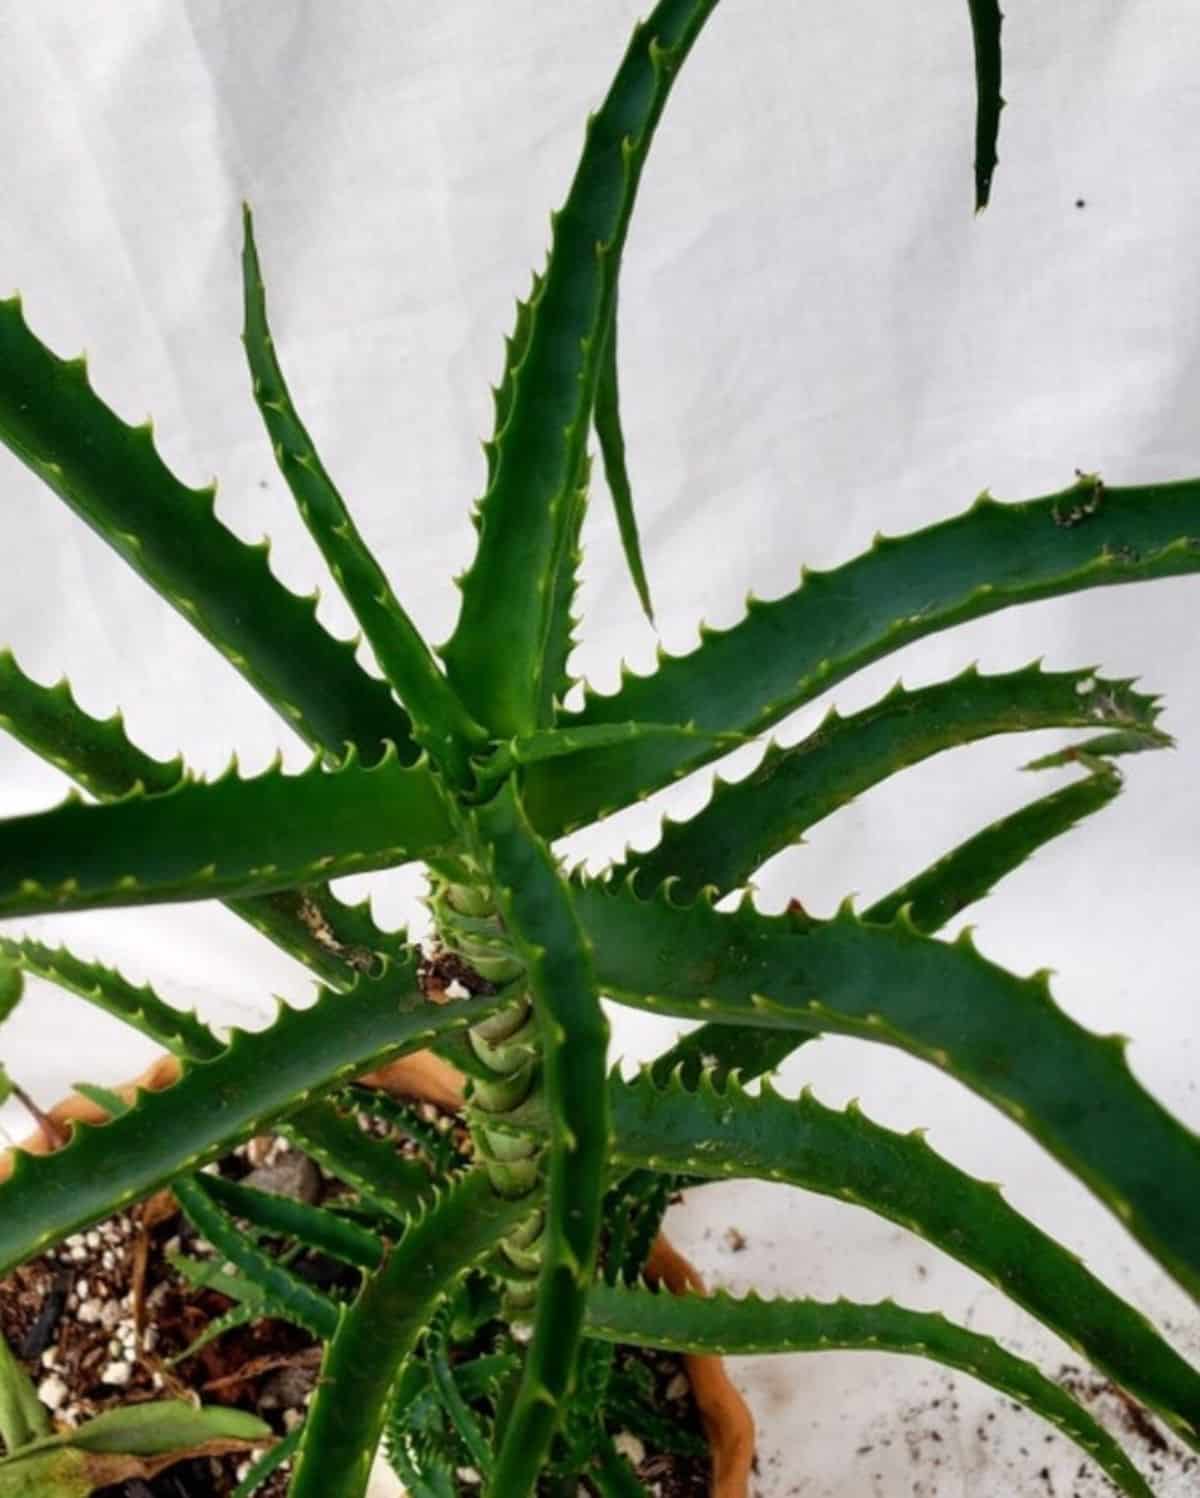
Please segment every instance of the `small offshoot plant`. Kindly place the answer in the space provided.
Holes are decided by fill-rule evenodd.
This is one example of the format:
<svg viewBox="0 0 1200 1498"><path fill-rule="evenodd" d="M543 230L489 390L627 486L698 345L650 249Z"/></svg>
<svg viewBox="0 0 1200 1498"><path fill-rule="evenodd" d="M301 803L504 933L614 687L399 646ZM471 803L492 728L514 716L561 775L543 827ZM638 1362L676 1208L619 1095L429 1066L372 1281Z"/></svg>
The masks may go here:
<svg viewBox="0 0 1200 1498"><path fill-rule="evenodd" d="M902 1049L986 1098L1083 1183L1188 1294L1200 1292L1200 1143L1133 1079L1120 1037L1095 1034L1056 1007L1045 975L1017 976L937 930L1035 851L1119 794L1118 756L1165 744L1155 700L1090 670L962 674L826 720L794 746L769 746L758 768L596 879L563 870L555 841L720 759L889 651L990 612L1071 592L1200 571L1200 480L1115 489L1090 476L1020 504L982 497L964 512L818 573L677 657L567 709L575 590L594 430L637 590L649 608L619 424L615 322L619 265L640 176L668 93L717 0L663 0L636 30L586 139L547 257L508 341L471 561L451 639L435 650L419 635L317 454L280 370L248 213L244 243L245 347L257 403L283 478L379 661L379 680L272 575L265 546L244 545L215 517L213 491L184 486L159 459L150 426L126 426L93 391L82 359L61 359L37 340L16 299L0 302L0 439L226 657L315 750L307 771L204 779L131 744L119 717L99 722L0 655L0 723L88 793L0 825L0 915L8 918L158 902L219 899L318 976L318 1001L228 1039L113 971L13 934L0 942L4 1010L19 1000L23 973L53 980L152 1037L181 1062L174 1086L127 1101L97 1091L111 1116L44 1156L21 1152L0 1194L0 1273L166 1186L220 1255L239 1316L288 1317L325 1342L320 1383L302 1428L264 1456L238 1491L247 1495L289 1454L293 1498L360 1498L380 1442L413 1495L447 1494L471 1465L489 1498L553 1492L637 1493L637 1478L606 1432L605 1411L637 1404L615 1345L736 1354L871 1347L937 1360L996 1387L1072 1439L1128 1495L1151 1491L1117 1442L1049 1377L982 1334L902 1305L665 1293L641 1282L668 1198L683 1183L750 1177L859 1204L920 1236L995 1285L1200 1451L1200 1374L1074 1255L921 1139L769 1086L770 1072L808 1039L829 1032ZM1049 728L1088 731L1080 743L1039 763L1077 766L1079 778L983 830L870 908L819 919L725 903L766 861L851 798L929 756L996 734ZM469 1151L426 1132L426 1158L403 1161L358 1126L381 1108L420 1135L420 1120L355 1084L365 1072L429 1047L469 1075ZM137 1455L138 1431L52 1434L16 1363L5 1362L0 1493L89 1492L88 1446ZM412 946L330 892L329 879L423 861L438 943L466 964L468 996L429 1002ZM281 1129L354 1190L338 1209L273 1199L201 1171L252 1135ZM629 1081L610 1068L603 999L702 1024ZM977 203L987 201L1000 106L1000 16L994 5L974 0ZM355 1294L323 1294L263 1242L319 1248L359 1271ZM159 1406L158 1451L232 1435L170 1427L181 1411Z"/></svg>

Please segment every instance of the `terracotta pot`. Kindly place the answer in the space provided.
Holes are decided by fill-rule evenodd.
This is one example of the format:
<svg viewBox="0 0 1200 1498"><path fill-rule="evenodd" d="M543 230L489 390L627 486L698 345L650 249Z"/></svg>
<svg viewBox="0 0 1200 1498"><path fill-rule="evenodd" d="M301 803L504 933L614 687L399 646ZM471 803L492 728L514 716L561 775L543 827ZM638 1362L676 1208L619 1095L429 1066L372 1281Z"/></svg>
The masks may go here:
<svg viewBox="0 0 1200 1498"><path fill-rule="evenodd" d="M749 1408L729 1378L721 1358L710 1355L685 1355L684 1364L711 1449L713 1498L747 1498L755 1445L755 1426ZM673 1293L705 1292L704 1283L696 1270L661 1233L653 1247L646 1266L646 1279L652 1283L660 1283Z"/></svg>
<svg viewBox="0 0 1200 1498"><path fill-rule="evenodd" d="M712 1498L747 1498L755 1440L754 1422L747 1406L727 1375L721 1358L708 1355L686 1355L683 1361L711 1450L712 1466ZM456 1069L431 1052L420 1052L363 1075L359 1081L397 1096L429 1102L449 1111L463 1106L465 1079ZM646 1266L646 1279L675 1293L705 1289L698 1272L661 1234L655 1243ZM113 1089L129 1103L139 1091L161 1091L175 1083L181 1067L175 1056L160 1056L134 1080ZM48 1119L66 1131L73 1122L101 1124L109 1117L102 1107L75 1093L51 1108ZM55 1142L42 1127L20 1144L21 1149L40 1156L52 1152ZM7 1179L12 1169L12 1151L0 1152L0 1182Z"/></svg>

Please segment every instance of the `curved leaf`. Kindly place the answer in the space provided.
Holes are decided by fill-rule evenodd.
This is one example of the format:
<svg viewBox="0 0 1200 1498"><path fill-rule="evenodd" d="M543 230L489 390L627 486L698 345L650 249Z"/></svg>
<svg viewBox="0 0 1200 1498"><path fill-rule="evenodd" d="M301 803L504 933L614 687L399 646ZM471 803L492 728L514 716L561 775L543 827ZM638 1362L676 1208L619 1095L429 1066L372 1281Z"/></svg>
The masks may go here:
<svg viewBox="0 0 1200 1498"><path fill-rule="evenodd" d="M659 843L647 851L630 855L613 873L618 879L633 871L636 888L647 893L672 876L672 895L681 902L709 886L722 893L741 887L768 858L802 839L802 834L870 788L934 755L998 734L1112 723L1150 735L1158 712L1157 699L1132 691L1130 682L1104 680L1090 671L1046 672L1036 663L1014 672L982 676L974 665L950 680L910 691L898 683L878 702L846 718L833 709L810 735L786 749L773 743L754 772L731 784L718 777L708 804L685 822L665 818Z"/></svg>
<svg viewBox="0 0 1200 1498"><path fill-rule="evenodd" d="M245 1219L259 1229L272 1235L292 1238L306 1246L366 1270L378 1268L384 1249L383 1239L366 1229L322 1208L215 1176L200 1174L194 1180L195 1187L234 1216Z"/></svg>
<svg viewBox="0 0 1200 1498"><path fill-rule="evenodd" d="M251 1498L274 1472L292 1457L298 1447L303 1435L303 1425L297 1427L279 1440L272 1448L255 1462L245 1478L231 1493L230 1498Z"/></svg>
<svg viewBox="0 0 1200 1498"><path fill-rule="evenodd" d="M52 949L30 938L13 940L0 936L0 960L7 960L31 974L61 986L140 1031L176 1055L204 1059L218 1054L224 1047L194 1012L178 1010L160 998L148 984L135 986L114 969L77 958L63 947Z"/></svg>
<svg viewBox="0 0 1200 1498"><path fill-rule="evenodd" d="M159 796L134 792L120 801L87 806L74 794L54 810L0 821L0 916L262 893L311 881L400 863L429 854L450 840L453 828L433 774L422 765L404 768L391 750L374 767L366 768L352 755L329 773L317 761L298 775L285 775L277 765L250 779L239 779L235 766L215 782L186 780Z"/></svg>
<svg viewBox="0 0 1200 1498"><path fill-rule="evenodd" d="M0 650L0 726L42 758L55 765L97 797L104 799L124 795L140 783L147 792L163 792L177 784L186 772L181 756L165 763L135 746L126 734L123 717L118 712L106 720L95 719L78 705L66 678L48 688L25 674L9 649Z"/></svg>
<svg viewBox="0 0 1200 1498"><path fill-rule="evenodd" d="M647 677L625 672L619 691L609 696L589 693L580 711L561 714L559 728L628 721L694 723L697 728L756 735L866 665L920 638L1011 606L1091 588L1186 574L1200 570L1200 480L1135 488L1108 488L1089 476L1062 492L1022 503L1000 504L985 495L966 513L906 536L877 539L869 551L828 572L806 571L800 588L771 603L751 599L745 618L727 630L702 629L699 648L681 657L660 653L658 668ZM595 750L596 765L553 760L529 770L524 795L530 817L541 833L554 837L626 805L718 757L719 748L658 743L653 764L644 759L631 774L619 749Z"/></svg>
<svg viewBox="0 0 1200 1498"><path fill-rule="evenodd" d="M180 1080L164 1092L142 1094L129 1112L101 1127L78 1126L65 1149L44 1157L16 1152L11 1178L0 1186L0 1276L56 1241L154 1192L180 1174L193 1172L315 1097L386 1061L426 1046L440 1034L475 1023L503 1002L502 995L440 1005L426 1004L418 986L414 959L376 980L362 979L349 994L323 992L315 1005L301 1011L283 1006L273 1026L256 1033L234 1032L227 1048L213 1060L184 1063Z"/></svg>
<svg viewBox="0 0 1200 1498"><path fill-rule="evenodd" d="M863 914L863 921L888 925L905 909L913 927L930 935L967 907L988 895L1000 879L1027 860L1033 853L1107 805L1120 793L1122 781L1115 769L1101 761L1091 761L1089 776L1027 805L988 826L869 907Z"/></svg>
<svg viewBox="0 0 1200 1498"><path fill-rule="evenodd" d="M1041 799L992 824L875 903L863 915L863 921L886 924L907 907L909 921L919 930L930 935L971 903L986 896L996 884L1045 844L1104 806L1120 792L1121 778L1112 768L1096 761L1085 779ZM687 1086L694 1086L705 1068L722 1077L736 1071L745 1081L773 1071L796 1049L812 1036L708 1022L685 1035L652 1062L653 1077L663 1084L679 1069Z"/></svg>
<svg viewBox="0 0 1200 1498"><path fill-rule="evenodd" d="M298 598L276 580L267 563L268 544L246 545L215 518L215 486L195 490L181 483L157 455L151 425L128 427L91 389L84 359L61 360L40 343L25 323L19 299L0 300L0 439L233 664L289 725L312 743L340 756L351 743L371 762L392 742L406 762L418 758L405 718L385 683L366 674L354 660L355 642L336 640L317 623L314 598Z"/></svg>
<svg viewBox="0 0 1200 1498"><path fill-rule="evenodd" d="M393 1145L362 1132L355 1118L341 1115L330 1101L312 1103L292 1115L283 1126L285 1133L336 1176L357 1191L361 1198L402 1221L417 1208L423 1195L427 1195L433 1184L429 1170L421 1161L400 1156Z"/></svg>
<svg viewBox="0 0 1200 1498"><path fill-rule="evenodd" d="M937 1313L908 1310L888 1300L872 1305L840 1301L735 1299L726 1294L678 1296L622 1287L596 1286L588 1301L588 1334L611 1340L684 1352L738 1354L817 1351L839 1349L894 1352L925 1358L970 1374L1047 1420L1089 1455L1124 1492L1138 1498L1153 1498L1153 1493L1113 1438L1079 1405L1032 1364L1006 1351L994 1340L958 1326Z"/></svg>
<svg viewBox="0 0 1200 1498"><path fill-rule="evenodd" d="M620 413L617 346L618 330L618 295L614 287L610 319L597 381L593 420L602 455L607 483L613 502L622 546L633 583L647 620L653 625L654 616L644 564L626 459L625 443Z"/></svg>
<svg viewBox="0 0 1200 1498"><path fill-rule="evenodd" d="M817 922L793 914L767 918L747 903L734 913L719 913L703 900L682 908L659 896L644 902L627 889L577 885L575 906L596 950L601 989L613 998L664 1014L850 1035L899 1047L939 1067L1002 1110L1083 1181L1189 1292L1200 1295L1200 1142L1141 1088L1126 1065L1124 1037L1094 1035L1055 1006L1045 972L1021 979L979 955L966 932L952 945L925 938L903 916L890 926L866 925L846 906L833 921Z"/></svg>
<svg viewBox="0 0 1200 1498"><path fill-rule="evenodd" d="M1174 739L1158 730L1149 735L1131 730L1114 730L1036 758L1023 767L1029 771L1064 767L1159 749L1174 747Z"/></svg>
<svg viewBox="0 0 1200 1498"><path fill-rule="evenodd" d="M24 674L10 652L0 650L0 725L34 752L63 771L100 800L120 799L139 786L153 793L168 791L189 777L181 757L165 763L145 753L129 740L119 713L101 722L79 707L66 680L48 689ZM316 885L228 902L232 910L327 982L342 987L357 973L377 971L381 954L394 955L398 948L370 921L369 906L347 907L335 898L325 885Z"/></svg>
<svg viewBox="0 0 1200 1498"><path fill-rule="evenodd" d="M500 1496L532 1489L575 1368L587 1289L595 1270L609 1139L609 1124L604 1079L609 1027L599 1004L591 955L572 908L570 894L550 853L529 827L511 782L476 814L494 884L495 899L517 953L525 964L541 1042L541 1088L554 1123L549 1136L549 1171L536 1316L520 1388L507 1421L489 1492Z"/></svg>
<svg viewBox="0 0 1200 1498"><path fill-rule="evenodd" d="M252 378L254 397L268 431L278 465L306 525L373 648L380 665L411 717L413 736L460 785L469 779L468 758L471 746L482 744L486 734L463 709L356 526L320 459L290 397L268 325L265 292L248 205L243 207L244 342Z"/></svg>
<svg viewBox="0 0 1200 1498"><path fill-rule="evenodd" d="M437 1175L468 1163L466 1155L460 1153L453 1129L443 1129L440 1125L450 1120L438 1117L429 1118L421 1111L424 1105L415 1101L408 1101L368 1086L356 1085L335 1096L333 1102L340 1112L379 1119L393 1131L414 1141L420 1147Z"/></svg>
<svg viewBox="0 0 1200 1498"><path fill-rule="evenodd" d="M368 1277L355 1303L341 1311L337 1330L327 1350L299 1452L288 1498L362 1498L384 1425L389 1397L409 1356L438 1303L464 1272L482 1260L529 1211L529 1203L497 1197L484 1170L473 1170L432 1201L422 1216L410 1223L400 1241L391 1247L382 1268Z"/></svg>
<svg viewBox="0 0 1200 1498"><path fill-rule="evenodd" d="M902 1135L872 1122L853 1104L843 1112L823 1106L807 1091L794 1101L783 1098L765 1082L759 1096L749 1096L735 1078L717 1086L708 1074L695 1090L676 1080L662 1087L645 1072L629 1084L614 1076L609 1084L614 1120L614 1155L629 1165L716 1179L750 1177L795 1186L867 1208L912 1231L966 1265L1056 1333L1119 1384L1155 1409L1189 1444L1200 1449L1200 1374L1162 1340L1144 1317L1106 1287L1078 1259L1005 1202L998 1187L976 1179L946 1161L926 1144L922 1130Z"/></svg>
<svg viewBox="0 0 1200 1498"><path fill-rule="evenodd" d="M531 303L526 347L513 374L489 488L479 507L480 533L476 557L462 584L462 608L453 636L442 651L451 681L474 716L500 737L538 728L538 705L545 701L543 644L555 631L553 612L563 604L557 585L577 510L571 499L578 482L613 305L622 250L641 172L670 86L717 0L659 0L647 22L638 26L601 109L589 120L583 153L564 207L553 221L553 240L547 268Z"/></svg>
<svg viewBox="0 0 1200 1498"><path fill-rule="evenodd" d="M332 1337L337 1324L337 1305L256 1244L239 1229L203 1185L204 1177L178 1177L173 1183L172 1190L184 1212L204 1238L213 1244L226 1264L231 1264L261 1292L270 1311L302 1327L318 1339Z"/></svg>

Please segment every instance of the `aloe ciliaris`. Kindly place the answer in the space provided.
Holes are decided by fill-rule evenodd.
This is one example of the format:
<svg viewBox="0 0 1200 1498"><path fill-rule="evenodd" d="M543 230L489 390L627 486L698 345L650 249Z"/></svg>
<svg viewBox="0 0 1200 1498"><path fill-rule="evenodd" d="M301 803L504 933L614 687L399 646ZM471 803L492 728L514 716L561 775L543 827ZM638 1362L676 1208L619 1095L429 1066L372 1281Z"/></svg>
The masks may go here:
<svg viewBox="0 0 1200 1498"><path fill-rule="evenodd" d="M0 303L0 438L206 637L314 748L308 771L203 780L132 745L119 718L101 723L0 655L0 724L75 779L90 796L0 824L0 916L218 898L311 969L324 986L315 1006L228 1041L114 972L14 935L0 939L0 993L17 1002L20 970L57 982L151 1036L181 1059L181 1078L45 1157L21 1155L0 1194L0 1272L166 1184L231 1266L223 1282L244 1311L292 1318L327 1343L321 1386L294 1451L296 1498L359 1496L380 1439L414 1494L450 1491L456 1467L475 1465L489 1495L518 1498L545 1476L622 1493L637 1489L603 1432L605 1402L624 1398L612 1343L730 1352L874 1347L933 1358L997 1386L1075 1439L1127 1494L1150 1490L1116 1443L1057 1385L986 1337L901 1306L656 1294L639 1281L669 1194L679 1181L755 1177L858 1203L919 1234L999 1287L1200 1450L1200 1377L1141 1316L1035 1225L914 1136L771 1089L746 1090L810 1037L830 1031L907 1050L990 1100L1081 1179L1188 1293L1200 1293L1200 1145L1131 1076L1119 1037L1095 1035L1056 1008L1044 976L1018 977L936 930L1034 852L1119 794L1118 756L1163 745L1155 700L1089 671L964 674L826 721L794 747L769 747L759 769L596 881L562 870L554 840L714 762L857 670L912 641L999 609L1079 590L1200 571L1200 481L1111 489L1092 476L1022 504L980 499L965 512L818 574L646 674L566 709L575 584L594 427L638 592L649 607L621 438L614 343L618 270L640 175L671 85L717 0L662 0L634 36L586 141L549 253L509 341L457 628L437 652L417 632L312 446L277 362L248 212L244 246L245 342L256 400L296 505L375 651L386 680L374 679L271 574L264 549L244 545L214 518L212 491L186 488L158 457L150 427L127 427L92 390L83 361L61 361L36 339L15 300ZM1092 731L1049 763L1075 763L1079 779L980 832L868 910L821 920L716 904L835 808L904 767L983 736L1047 727ZM360 1132L355 1115L400 1107L352 1086L365 1071L428 1047L469 1073L470 1156L431 1135L426 1163L401 1162ZM439 939L484 981L443 1005L424 1000L411 947L332 895L328 879L423 860ZM197 1171L265 1128L284 1129L357 1190L355 1214L278 1202ZM703 1024L629 1082L609 1071L602 998ZM987 201L999 113L999 13L974 0L977 203ZM263 1233L319 1247L362 1271L354 1300L325 1297L259 1246Z"/></svg>

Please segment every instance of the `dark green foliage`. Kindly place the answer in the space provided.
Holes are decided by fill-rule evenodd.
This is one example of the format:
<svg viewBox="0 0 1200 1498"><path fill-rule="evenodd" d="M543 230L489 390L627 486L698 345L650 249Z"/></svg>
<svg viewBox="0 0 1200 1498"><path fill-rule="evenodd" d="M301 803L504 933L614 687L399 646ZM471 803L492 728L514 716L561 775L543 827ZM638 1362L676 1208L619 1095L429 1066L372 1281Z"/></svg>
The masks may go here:
<svg viewBox="0 0 1200 1498"><path fill-rule="evenodd" d="M830 1304L808 1301L733 1299L722 1292L709 1297L678 1297L598 1285L589 1300L588 1321L590 1333L615 1340L687 1351L737 1353L858 1349L899 1352L931 1359L972 1374L1040 1415L1081 1446L1126 1493L1138 1498L1152 1498L1151 1489L1125 1456L1117 1443L1058 1386L990 1339L957 1326L937 1314L906 1310L888 1301L868 1306L842 1301Z"/></svg>
<svg viewBox="0 0 1200 1498"><path fill-rule="evenodd" d="M157 455L151 426L129 427L92 391L84 359L62 361L41 344L26 324L19 300L0 301L0 439L230 661L294 729L315 745L341 755L349 742L357 745L366 762L373 762L391 741L408 761L416 757L403 712L395 706L384 684L368 676L355 662L353 645L329 637L316 621L314 600L297 598L278 583L268 567L268 545L246 546L215 518L213 489L193 490L178 481Z"/></svg>
<svg viewBox="0 0 1200 1498"><path fill-rule="evenodd" d="M805 571L799 589L770 603L752 599L742 621L726 630L703 629L700 646L685 656L661 655L655 672L645 677L626 672L620 690L609 696L590 694L581 709L561 715L562 728L626 722L683 723L711 731L757 734L863 667L918 639L1004 608L1087 589L1189 574L1200 569L1200 479L1136 488L1101 488L1096 481L1022 503L1000 504L985 494L965 513L906 536L877 538L869 552L826 572ZM571 761L551 761L530 771L525 802L536 825L544 831L567 830L613 811L720 756L720 746L663 741L639 761L635 775L618 749L600 749Z"/></svg>
<svg viewBox="0 0 1200 1498"><path fill-rule="evenodd" d="M648 20L638 26L603 105L589 119L582 156L566 202L553 220L553 241L547 267L531 302L527 336L497 439L494 471L479 510L479 547L463 584L462 608L455 632L443 652L451 680L476 718L497 734L516 734L538 727L538 703L544 702L542 645L554 630L551 609L561 610L566 602L556 583L568 560L580 470L613 312L621 255L641 172L672 83L718 0L659 0ZM525 580L522 589L510 587L513 575Z"/></svg>
<svg viewBox="0 0 1200 1498"><path fill-rule="evenodd" d="M1107 681L1090 671L1047 673L1036 663L1021 671L985 677L972 666L953 680L911 691L898 684L878 703L844 719L833 708L814 733L789 748L772 745L754 772L732 784L718 779L709 805L686 822L665 821L659 845L618 867L616 877L634 871L636 888L647 894L671 876L673 897L681 902L708 886L721 894L740 887L774 854L800 840L804 832L873 786L938 753L994 735L1058 727L1089 727L1098 722L1117 723L1151 741L1158 709L1156 699L1134 692L1129 682Z"/></svg>
<svg viewBox="0 0 1200 1498"><path fill-rule="evenodd" d="M768 1076L800 1045L826 1031L903 1049L999 1107L1101 1199L1189 1293L1200 1296L1200 1143L1133 1079L1120 1037L1097 1035L1056 1008L1044 972L1021 978L935 931L1120 792L1117 758L1168 745L1155 699L1092 671L965 673L825 720L793 747L768 746L758 767L595 882L565 875L552 842L721 758L870 663L927 636L1021 603L1200 571L1200 480L1109 489L1093 474L1052 495L1001 505L985 494L967 511L817 573L726 630L703 629L699 647L565 711L594 431L638 599L651 610L622 432L617 363L618 272L640 179L667 97L718 0L659 0L633 37L587 134L549 252L507 342L461 614L440 656L421 638L317 454L282 375L247 211L243 254L244 340L255 400L296 507L368 638L387 680L374 680L269 571L266 546L245 546L215 518L215 490L183 486L158 457L149 426L131 429L92 391L82 360L61 361L30 332L17 300L0 302L0 439L201 632L317 752L306 771L207 781L132 744L119 714L103 722L82 711L67 684L40 686L0 649L0 726L93 797L0 822L0 917L216 898L307 967L323 986L313 1007L282 1007L268 1030L225 1038L114 970L18 932L0 937L0 1022L22 998L26 978L51 981L151 1037L180 1061L175 1085L129 1102L108 1087L80 1086L107 1118L46 1157L20 1152L0 1190L0 1273L167 1184L218 1254L211 1263L173 1256L179 1275L234 1302L187 1353L258 1316L292 1320L326 1344L318 1392L304 1426L261 1457L234 1496L248 1498L291 1456L290 1498L361 1498L379 1442L414 1498L454 1498L473 1465L489 1498L644 1492L611 1433L628 1427L660 1452L690 1452L696 1439L653 1408L651 1373L615 1343L729 1353L869 1347L923 1356L972 1374L1056 1424L1131 1495L1150 1492L1114 1442L1064 1391L997 1344L932 1314L883 1305L654 1295L639 1285L669 1205L682 1186L739 1176L822 1194L877 1212L967 1265L1200 1449L1200 1373L1067 1250L923 1141L771 1087ZM1032 762L1083 774L994 822L858 914L846 904L832 920L714 907L813 825L908 766L984 737L1053 727L1090 733ZM438 950L425 973L406 937L334 895L328 880L419 860L427 865ZM282 1132L342 1183L318 1206L269 1195L202 1169L262 1129ZM371 1069L432 1046L470 1077L466 1108L452 1135L358 1080ZM1000 12L993 0L967 0L975 50L977 208L990 193L1001 106ZM702 1023L627 1083L613 1071L601 997ZM0 1435L10 1447L90 1438L49 1436L45 1415L0 1346ZM99 1428L170 1446L200 1427L144 1405ZM343 1266L329 1294L305 1278L314 1254Z"/></svg>
<svg viewBox="0 0 1200 1498"><path fill-rule="evenodd" d="M0 860L0 914L17 915L128 904L255 895L432 855L451 838L451 823L435 777L420 765L404 769L390 749L374 767L363 766L353 754L328 773L319 760L295 777L274 766L250 779L241 779L235 765L215 782L184 780L162 795L145 795L136 789L119 801L92 807L73 796L53 811L8 820Z"/></svg>
<svg viewBox="0 0 1200 1498"><path fill-rule="evenodd" d="M1188 1442L1200 1450L1200 1376L1156 1334L1142 1316L1112 1293L1073 1256L1006 1204L998 1188L959 1171L929 1148L920 1132L900 1134L872 1123L855 1104L841 1112L824 1107L809 1092L792 1102L765 1086L760 1096L750 1097L735 1080L718 1087L707 1074L698 1087L657 1085L646 1075L634 1083L611 1082L616 1158L629 1164L717 1179L746 1176L800 1187L868 1208L909 1229L966 1264L1078 1348L1119 1383L1161 1412Z"/></svg>
<svg viewBox="0 0 1200 1498"><path fill-rule="evenodd" d="M797 916L764 917L748 901L732 914L719 913L705 900L677 908L666 894L642 901L631 890L579 884L576 899L584 928L595 946L601 987L615 998L662 1013L773 1028L839 1033L898 1047L944 1070L999 1108L1076 1174L1192 1294L1200 1293L1200 1195L1181 1201L1173 1183L1200 1177L1200 1141L1138 1085L1126 1062L1124 1037L1095 1035L1069 1018L1052 1000L1046 972L1020 979L982 957L966 932L952 945L928 939L903 914L888 926L865 923L847 905L829 922Z"/></svg>
<svg viewBox="0 0 1200 1498"><path fill-rule="evenodd" d="M618 384L617 338L618 322L617 297L614 292L612 313L597 385L594 419L596 432L604 462L605 476L613 501L622 545L635 589L647 619L653 624L653 611L643 558L626 459L625 441L621 423Z"/></svg>
<svg viewBox="0 0 1200 1498"><path fill-rule="evenodd" d="M466 1026L495 1007L497 1000L470 1000L433 1008L423 1003L411 964L375 981L363 979L350 997L328 992L309 1010L282 1007L273 1027L254 1033L235 1032L226 1049L211 1061L185 1064L183 1078L166 1092L144 1094L125 1115L101 1127L78 1127L68 1148L49 1157L18 1154L11 1179L0 1188L0 1275L57 1240L153 1192L183 1173L190 1173L323 1092L342 1086L349 1078L404 1053L420 1049L446 1029Z"/></svg>
<svg viewBox="0 0 1200 1498"><path fill-rule="evenodd" d="M357 529L294 408L267 324L265 294L249 209L245 207L243 265L245 327L244 340L256 399L280 468L304 520L375 651L384 672L411 715L414 736L459 783L468 777L468 752L486 742L487 733L470 719L438 670L430 652Z"/></svg>
<svg viewBox="0 0 1200 1498"><path fill-rule="evenodd" d="M977 101L974 172L976 212L981 211L988 203L993 176L997 162L996 147L1001 111L1005 102L1001 96L1002 55L1001 48L1002 15L997 0L968 0L973 40Z"/></svg>

